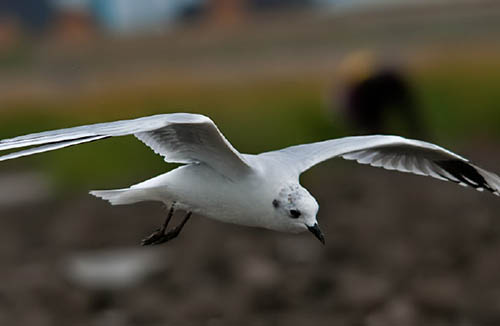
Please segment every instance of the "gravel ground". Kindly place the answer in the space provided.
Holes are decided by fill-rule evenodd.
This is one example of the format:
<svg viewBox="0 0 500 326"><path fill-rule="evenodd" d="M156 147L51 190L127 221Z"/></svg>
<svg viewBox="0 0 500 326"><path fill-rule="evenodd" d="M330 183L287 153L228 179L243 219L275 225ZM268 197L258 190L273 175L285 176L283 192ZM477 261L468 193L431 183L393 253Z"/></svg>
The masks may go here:
<svg viewBox="0 0 500 326"><path fill-rule="evenodd" d="M335 161L321 166L305 175L302 182L317 198L321 206L319 218L328 243L324 247L309 234L292 235L219 223L197 216L190 221L179 238L168 244L153 248L137 247L140 239L154 230L164 217L161 205L152 202L116 208L86 195L47 199L41 201L0 207L0 325L291 325L500 325L500 199L488 194L483 194L448 183ZM145 261L153 269L143 271L113 263L113 251L156 257ZM110 266L94 275L90 283L77 276L82 255L86 257L98 256L96 264ZM491 154L495 148L464 151L493 170L500 161L500 153ZM101 282L91 282L103 276L98 273L109 275Z"/></svg>

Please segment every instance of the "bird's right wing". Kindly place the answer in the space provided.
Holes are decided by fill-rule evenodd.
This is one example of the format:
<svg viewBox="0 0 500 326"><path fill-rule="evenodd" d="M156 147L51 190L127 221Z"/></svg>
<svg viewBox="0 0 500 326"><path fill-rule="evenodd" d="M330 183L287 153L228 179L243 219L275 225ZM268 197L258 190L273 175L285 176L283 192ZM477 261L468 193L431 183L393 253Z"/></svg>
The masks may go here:
<svg viewBox="0 0 500 326"><path fill-rule="evenodd" d="M500 191L500 177L471 163L466 159L437 145L422 141L409 139L397 136L373 135L375 136L357 136L335 139L319 142L288 147L281 150L259 154L270 158L283 164L298 177L301 173L315 165L331 158L338 157L377 167L433 177L442 180L455 182L465 186L469 186L481 191L486 189L498 196Z"/></svg>
<svg viewBox="0 0 500 326"><path fill-rule="evenodd" d="M30 148L0 156L1 161L53 150L110 137L129 135L134 135L157 153L163 156L167 162L180 163L203 163L210 166L220 173L231 178L251 171L251 167L239 152L225 139L211 119L203 115L182 113L156 115L142 118L89 125L43 132L21 136L9 139L0 140L0 151L26 147Z"/></svg>

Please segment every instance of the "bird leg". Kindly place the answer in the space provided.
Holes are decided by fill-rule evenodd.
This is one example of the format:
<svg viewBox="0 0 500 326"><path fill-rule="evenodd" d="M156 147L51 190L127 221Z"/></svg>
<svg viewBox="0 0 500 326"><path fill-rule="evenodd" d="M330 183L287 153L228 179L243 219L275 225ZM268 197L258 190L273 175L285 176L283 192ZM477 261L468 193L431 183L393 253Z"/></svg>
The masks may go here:
<svg viewBox="0 0 500 326"><path fill-rule="evenodd" d="M173 216L175 204L175 200L171 206L169 210L168 214L164 222L160 228L159 228L154 232L146 238L141 241L141 245L149 245L154 244L154 242L165 235L165 231L170 221Z"/></svg>
<svg viewBox="0 0 500 326"><path fill-rule="evenodd" d="M175 201L171 207L168 214L166 219L160 228L147 237L141 241L141 245L156 245L161 244L173 239L179 235L182 229L191 216L192 212L188 212L185 217L179 225L175 227L171 230L167 232L165 232L170 221L173 215L174 211Z"/></svg>

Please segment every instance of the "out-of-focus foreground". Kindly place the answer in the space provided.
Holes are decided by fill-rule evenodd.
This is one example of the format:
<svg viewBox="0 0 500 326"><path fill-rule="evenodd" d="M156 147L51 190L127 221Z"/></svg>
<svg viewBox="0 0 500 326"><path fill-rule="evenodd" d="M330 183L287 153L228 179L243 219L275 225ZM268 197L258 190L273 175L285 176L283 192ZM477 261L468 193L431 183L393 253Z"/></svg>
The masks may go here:
<svg viewBox="0 0 500 326"><path fill-rule="evenodd" d="M218 223L197 217L188 224L179 239L158 248L139 248L135 246L161 222L164 213L160 204L148 203L117 208L85 195L88 189L124 187L172 168L135 139L126 136L0 164L0 325L127 325L200 324L301 325L305 324L412 325L492 325L500 323L500 201L495 197L434 180L366 167L336 160L309 171L301 180L321 204L319 219L328 242L324 248L309 234L291 235ZM500 164L500 62L500 5L495 1L428 2L308 1L143 1L56 1L39 1L39 8L29 1L6 1L0 8L0 139L34 131L169 112L197 112L209 115L240 152L255 153L294 144L378 130L417 137L443 145L498 173ZM374 125L359 122L368 102L384 122ZM387 78L402 85L397 96Z"/></svg>

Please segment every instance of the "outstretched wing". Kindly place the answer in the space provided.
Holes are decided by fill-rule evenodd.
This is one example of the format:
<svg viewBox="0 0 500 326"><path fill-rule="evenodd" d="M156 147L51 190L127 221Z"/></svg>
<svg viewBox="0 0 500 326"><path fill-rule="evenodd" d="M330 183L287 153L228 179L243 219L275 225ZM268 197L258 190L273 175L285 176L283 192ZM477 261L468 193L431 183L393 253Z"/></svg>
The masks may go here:
<svg viewBox="0 0 500 326"><path fill-rule="evenodd" d="M500 188L500 178L495 174L473 165L466 159L454 153L436 145L422 141L407 139L397 136L373 135L375 136L361 136L347 137L309 144L293 146L281 150L260 154L282 162L292 169L297 176L313 166L328 159L339 156L348 160L355 160L359 163L394 170L428 176L443 180L455 182L465 186L473 187L480 191L485 189L499 196Z"/></svg>
<svg viewBox="0 0 500 326"><path fill-rule="evenodd" d="M209 165L220 173L229 177L233 177L252 170L241 154L236 151L220 132L212 120L203 115L182 113L156 115L135 119L89 125L31 134L4 140L0 140L0 151L26 147L31 148L0 156L0 161L6 160L62 148L78 144L115 136L134 135L157 153L164 157L166 162L179 163L203 163Z"/></svg>

